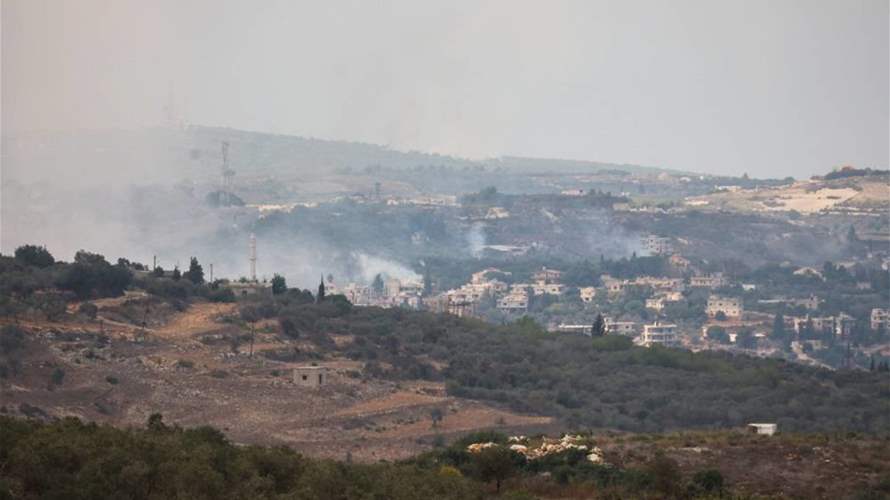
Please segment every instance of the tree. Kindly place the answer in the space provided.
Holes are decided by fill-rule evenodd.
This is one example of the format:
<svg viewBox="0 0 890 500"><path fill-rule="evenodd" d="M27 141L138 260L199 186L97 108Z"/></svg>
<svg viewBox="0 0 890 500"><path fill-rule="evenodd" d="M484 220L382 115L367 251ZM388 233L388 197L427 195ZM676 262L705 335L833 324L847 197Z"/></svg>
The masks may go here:
<svg viewBox="0 0 890 500"><path fill-rule="evenodd" d="M721 310L716 312L714 316L715 320L720 321L726 321L727 317L724 311Z"/></svg>
<svg viewBox="0 0 890 500"><path fill-rule="evenodd" d="M424 266L423 283L423 295L427 296L431 295L432 291L432 281L430 273L428 266Z"/></svg>
<svg viewBox="0 0 890 500"><path fill-rule="evenodd" d="M200 284L204 282L204 274L202 266L198 262L197 257L191 257L190 262L189 269L182 276L194 284Z"/></svg>
<svg viewBox="0 0 890 500"><path fill-rule="evenodd" d="M436 427L438 423L442 421L444 416L443 412L441 408L435 407L430 411L430 415L432 422L432 427Z"/></svg>
<svg viewBox="0 0 890 500"><path fill-rule="evenodd" d="M603 337L606 333L606 328L603 316L598 313L595 319L594 323L592 327L592 337Z"/></svg>
<svg viewBox="0 0 890 500"><path fill-rule="evenodd" d="M682 477L677 462L660 452L656 452L656 457L647 464L646 469L652 477L654 482L654 488L668 497L673 497L678 491Z"/></svg>
<svg viewBox="0 0 890 500"><path fill-rule="evenodd" d="M713 494L722 492L724 485L724 480L722 475L718 470L712 469L698 471L692 478L692 482L695 488L705 493Z"/></svg>
<svg viewBox="0 0 890 500"><path fill-rule="evenodd" d="M510 476L514 471L514 467L512 451L502 446L493 446L480 450L475 456L475 469L478 476L481 480L487 482L492 480L496 482L496 492L499 493L502 481Z"/></svg>
<svg viewBox="0 0 890 500"><path fill-rule="evenodd" d="M175 281L179 281L182 275L178 268L178 266L176 266L173 271L172 274L172 279Z"/></svg>
<svg viewBox="0 0 890 500"><path fill-rule="evenodd" d="M757 340L753 333L751 329L746 327L739 330L737 334L736 341L737 346L747 349L752 349L756 348Z"/></svg>
<svg viewBox="0 0 890 500"><path fill-rule="evenodd" d="M786 336L786 332L784 322L784 316L781 311L777 312L774 318L772 332L772 338L779 340L784 340Z"/></svg>
<svg viewBox="0 0 890 500"><path fill-rule="evenodd" d="M324 278L322 277L319 284L318 288L318 292L316 296L316 302L319 303L323 302L325 298L325 291Z"/></svg>
<svg viewBox="0 0 890 500"><path fill-rule="evenodd" d="M156 266L153 271L153 276L158 277L160 277L159 278L164 276L164 271L162 267L160 266Z"/></svg>
<svg viewBox="0 0 890 500"><path fill-rule="evenodd" d="M51 377L51 381L53 385L60 385L63 383L65 376L65 372L62 368L56 367L52 372Z"/></svg>
<svg viewBox="0 0 890 500"><path fill-rule="evenodd" d="M283 294L287 292L287 287L285 278L281 275L275 274L271 281L272 287L272 291L273 295Z"/></svg>
<svg viewBox="0 0 890 500"><path fill-rule="evenodd" d="M716 325L708 328L707 331L707 336L710 340L724 344L729 344L730 340L729 336L724 328Z"/></svg>
<svg viewBox="0 0 890 500"><path fill-rule="evenodd" d="M14 255L16 260L26 265L42 268L52 266L55 262L54 258L44 246L28 245L24 245L16 248Z"/></svg>
<svg viewBox="0 0 890 500"><path fill-rule="evenodd" d="M382 275L378 273L374 278L371 286L374 293L379 296L383 294L385 286L383 280Z"/></svg>

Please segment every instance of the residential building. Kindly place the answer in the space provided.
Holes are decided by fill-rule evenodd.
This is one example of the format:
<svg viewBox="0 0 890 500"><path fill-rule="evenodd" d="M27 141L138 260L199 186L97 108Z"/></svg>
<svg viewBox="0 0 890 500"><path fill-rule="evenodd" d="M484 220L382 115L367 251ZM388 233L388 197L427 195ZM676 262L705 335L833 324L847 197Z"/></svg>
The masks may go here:
<svg viewBox="0 0 890 500"><path fill-rule="evenodd" d="M708 288L712 288L711 289L723 287L728 285L728 279L720 273L715 273L711 274L690 277L690 287Z"/></svg>
<svg viewBox="0 0 890 500"><path fill-rule="evenodd" d="M579 296L582 302L589 303L593 301L596 295L596 287L580 287L579 290Z"/></svg>
<svg viewBox="0 0 890 500"><path fill-rule="evenodd" d="M586 192L582 189L564 189L566 190L562 190L560 194L564 196L583 196Z"/></svg>
<svg viewBox="0 0 890 500"><path fill-rule="evenodd" d="M543 295L547 294L552 295L562 295L566 286L558 283L545 283L537 282L531 285L531 288L535 296L536 295Z"/></svg>
<svg viewBox="0 0 890 500"><path fill-rule="evenodd" d="M668 347L675 347L680 345L679 339L676 332L677 325L673 324L667 324L656 322L652 324L644 325L644 329L640 340L642 345L649 347L656 345L660 345Z"/></svg>
<svg viewBox="0 0 890 500"><path fill-rule="evenodd" d="M498 300L497 307L500 310L506 312L527 312L529 299L526 291L520 288L512 289L510 293Z"/></svg>
<svg viewBox="0 0 890 500"><path fill-rule="evenodd" d="M692 263L687 259L678 254L673 254L669 259L669 264L674 268L681 271L684 271L689 269Z"/></svg>
<svg viewBox="0 0 890 500"><path fill-rule="evenodd" d="M560 323L555 329L556 332L565 333L578 333L589 336L592 334L592 325L588 325L566 324Z"/></svg>
<svg viewBox="0 0 890 500"><path fill-rule="evenodd" d="M736 319L741 318L743 311L743 307L741 299L736 297L724 297L715 295L711 295L708 299L706 310L708 317L713 318L719 313L721 312L728 318Z"/></svg>
<svg viewBox="0 0 890 500"><path fill-rule="evenodd" d="M542 267L541 269L533 274L533 279L535 282L548 283L557 283L561 280L562 272L557 270Z"/></svg>
<svg viewBox="0 0 890 500"><path fill-rule="evenodd" d="M646 308L651 309L658 311L664 310L665 304L665 300L661 297L656 297L652 298L646 299L645 306Z"/></svg>
<svg viewBox="0 0 890 500"><path fill-rule="evenodd" d="M890 330L890 309L875 308L871 310L870 319L870 325L871 329L876 331L881 330Z"/></svg>
<svg viewBox="0 0 890 500"><path fill-rule="evenodd" d="M855 318L844 313L841 313L837 316L813 317L809 316L805 317L792 317L791 320L794 330L797 334L801 334L806 328L808 324L812 326L813 333L817 334L832 333L837 336L842 337L850 335L855 324Z"/></svg>
<svg viewBox="0 0 890 500"><path fill-rule="evenodd" d="M636 326L634 322L630 321L616 321L608 317L603 319L607 335L608 334L613 335L622 335L632 337L636 336Z"/></svg>
<svg viewBox="0 0 890 500"><path fill-rule="evenodd" d="M656 235L650 235L642 239L642 246L652 255L667 255L673 252L670 238L660 237Z"/></svg>

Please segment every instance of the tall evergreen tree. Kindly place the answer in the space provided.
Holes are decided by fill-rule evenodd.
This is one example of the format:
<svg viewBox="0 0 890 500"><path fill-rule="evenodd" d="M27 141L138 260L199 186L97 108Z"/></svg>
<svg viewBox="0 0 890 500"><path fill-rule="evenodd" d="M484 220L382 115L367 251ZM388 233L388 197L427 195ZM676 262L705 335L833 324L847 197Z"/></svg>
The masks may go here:
<svg viewBox="0 0 890 500"><path fill-rule="evenodd" d="M200 284L204 282L204 274L202 266L198 262L197 257L191 257L190 262L189 269L183 275L185 278L195 284Z"/></svg>
<svg viewBox="0 0 890 500"><path fill-rule="evenodd" d="M272 291L273 295L278 295L287 292L287 287L285 278L279 274L275 274L271 281L272 287Z"/></svg>
<svg viewBox="0 0 890 500"><path fill-rule="evenodd" d="M322 302L325 298L325 292L324 277L322 276L319 283L318 290L316 298L316 302L318 303Z"/></svg>
<svg viewBox="0 0 890 500"><path fill-rule="evenodd" d="M429 296L432 292L432 282L430 272L428 266L424 266L423 283L423 296Z"/></svg>
<svg viewBox="0 0 890 500"><path fill-rule="evenodd" d="M378 273L374 278L372 284L372 288L373 292L377 295L382 295L384 291L385 285L381 274Z"/></svg>
<svg viewBox="0 0 890 500"><path fill-rule="evenodd" d="M603 316L598 313L595 319L594 323L592 327L592 337L600 337L604 336L606 332L606 328Z"/></svg>

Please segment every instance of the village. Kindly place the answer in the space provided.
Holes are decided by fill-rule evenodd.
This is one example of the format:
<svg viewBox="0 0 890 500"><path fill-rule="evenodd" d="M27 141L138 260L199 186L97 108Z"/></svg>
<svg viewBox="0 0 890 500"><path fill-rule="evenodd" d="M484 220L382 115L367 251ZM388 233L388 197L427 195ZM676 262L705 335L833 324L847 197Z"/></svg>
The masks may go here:
<svg viewBox="0 0 890 500"><path fill-rule="evenodd" d="M877 335L890 328L890 308L872 307L863 318L826 303L826 294L812 291L829 288L824 271L813 267L787 265L787 272L807 285L797 294L764 294L760 282L734 279L722 272L705 272L706 262L697 262L674 251L672 238L647 234L640 244L650 258L664 259L667 271L664 275L620 278L602 274L588 284L566 284L561 270L542 267L529 273L529 279L520 279L512 273L495 267L489 267L473 272L468 282L456 288L434 292L424 279L377 278L375 284L365 285L352 282L340 287L331 281L324 282L328 293L344 295L354 305L423 310L502 323L528 316L538 321L552 334L619 335L631 338L638 345L683 348L691 350L730 350L765 357L779 357L825 367L854 366L853 357L890 351L890 344L859 345L863 331ZM819 361L819 354L831 346L841 346L848 351L842 360ZM830 270L854 276L858 261L833 263ZM873 286L868 280L863 279L850 284L852 288L867 293ZM874 256L880 265L887 267L885 254L876 251Z"/></svg>

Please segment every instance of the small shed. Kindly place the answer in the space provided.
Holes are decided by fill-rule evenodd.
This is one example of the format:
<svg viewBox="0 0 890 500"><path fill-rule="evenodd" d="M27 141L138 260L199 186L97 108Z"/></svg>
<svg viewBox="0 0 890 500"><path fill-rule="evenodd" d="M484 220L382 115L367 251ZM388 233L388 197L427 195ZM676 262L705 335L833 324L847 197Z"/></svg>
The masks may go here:
<svg viewBox="0 0 890 500"><path fill-rule="evenodd" d="M329 383L330 371L328 368L320 366L298 366L293 369L293 380L295 384L306 387L318 387Z"/></svg>
<svg viewBox="0 0 890 500"><path fill-rule="evenodd" d="M773 423L749 423L747 426L748 431L753 434L772 436L777 432L777 424Z"/></svg>

